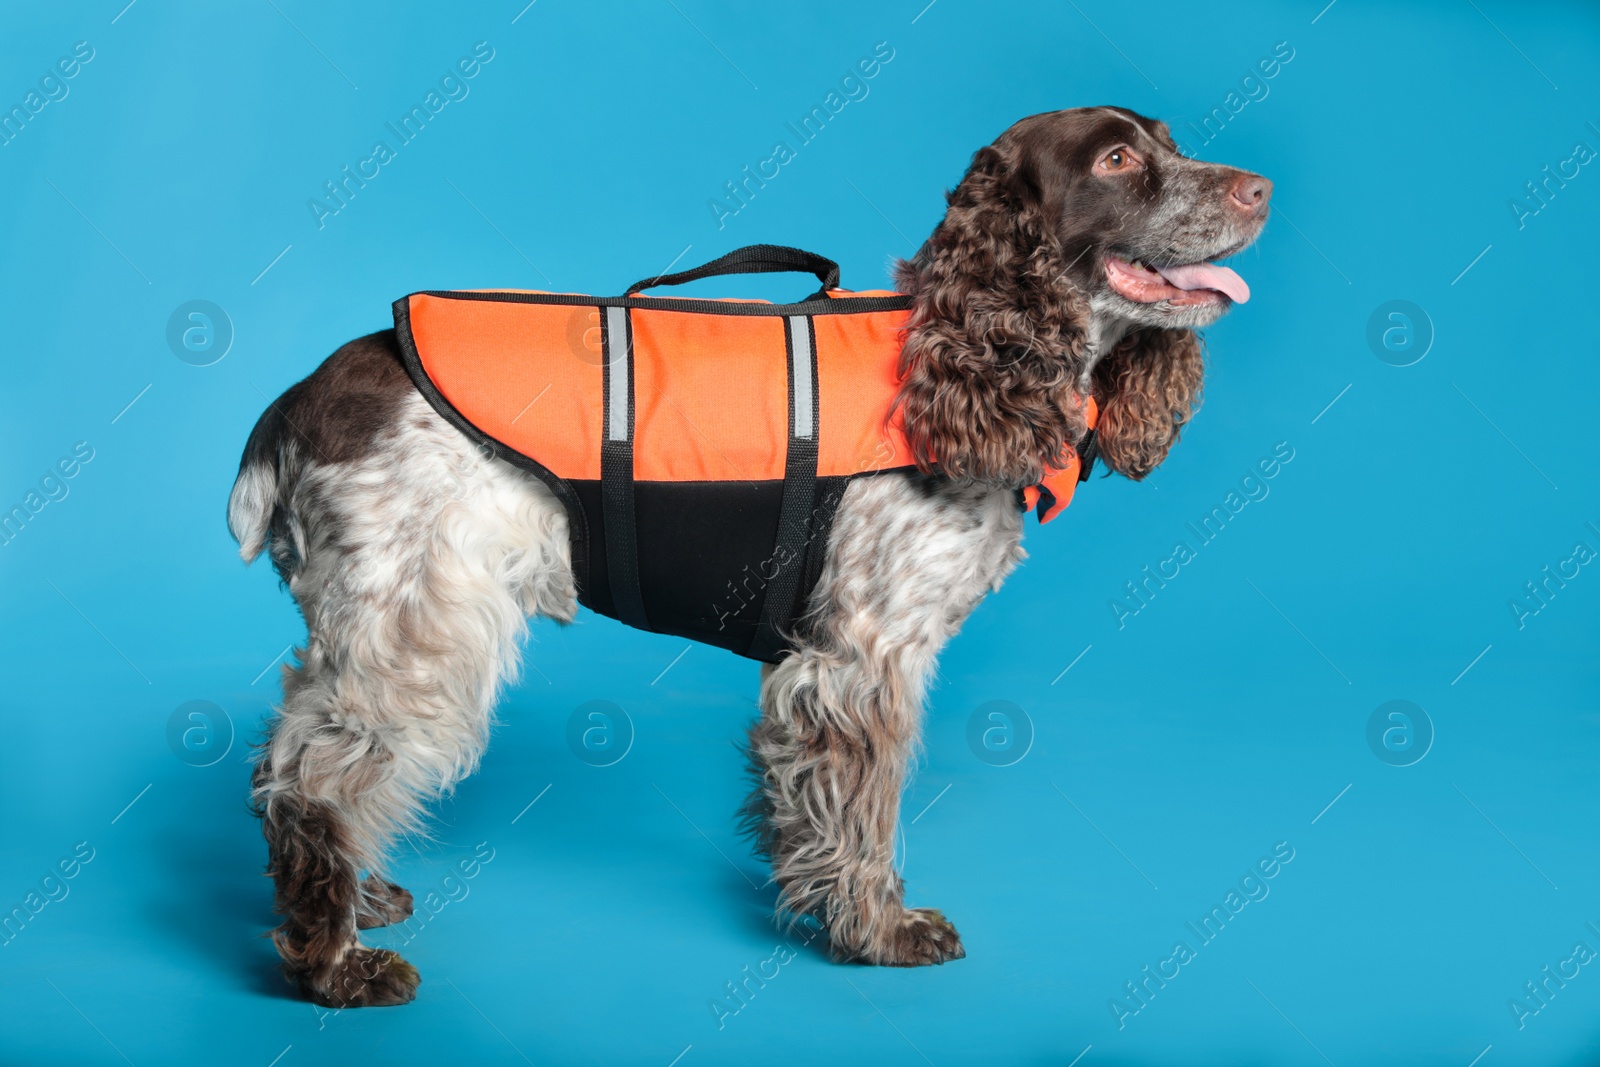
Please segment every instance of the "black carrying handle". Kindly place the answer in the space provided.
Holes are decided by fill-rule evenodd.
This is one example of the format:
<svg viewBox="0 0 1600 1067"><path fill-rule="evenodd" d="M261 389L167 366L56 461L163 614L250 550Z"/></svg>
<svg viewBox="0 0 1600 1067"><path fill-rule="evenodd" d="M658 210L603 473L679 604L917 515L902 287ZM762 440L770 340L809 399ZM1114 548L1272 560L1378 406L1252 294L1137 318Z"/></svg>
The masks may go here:
<svg viewBox="0 0 1600 1067"><path fill-rule="evenodd" d="M746 273L796 272L814 274L822 284L822 289L813 297L819 297L839 285L840 269L837 263L817 254L786 246L759 244L739 248L703 265L679 272L641 280L628 288L623 296L633 296L641 290L655 286L681 284L712 276Z"/></svg>

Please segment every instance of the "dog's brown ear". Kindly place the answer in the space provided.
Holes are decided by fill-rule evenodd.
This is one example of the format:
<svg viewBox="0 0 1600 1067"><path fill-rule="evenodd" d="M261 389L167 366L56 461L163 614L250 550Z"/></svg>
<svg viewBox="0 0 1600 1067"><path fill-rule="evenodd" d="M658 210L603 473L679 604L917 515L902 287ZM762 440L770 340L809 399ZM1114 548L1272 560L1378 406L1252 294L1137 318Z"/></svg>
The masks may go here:
<svg viewBox="0 0 1600 1067"><path fill-rule="evenodd" d="M1084 434L1084 418L1075 386L1083 368L1085 303L1065 281L1060 242L1044 202L1049 194L1022 148L1003 140L978 152L965 178L949 196L947 215L914 261L899 264L898 285L914 297L900 364L903 382L897 401L918 466L955 477L1011 486L1032 485L1040 480L1046 467L1061 465L1066 447Z"/></svg>
<svg viewBox="0 0 1600 1067"><path fill-rule="evenodd" d="M1134 480L1140 480L1161 463L1200 403L1203 377L1203 348L1201 340L1192 330L1145 328L1130 336L1093 368L1094 393L1101 408L1096 433L1100 455L1112 469Z"/></svg>

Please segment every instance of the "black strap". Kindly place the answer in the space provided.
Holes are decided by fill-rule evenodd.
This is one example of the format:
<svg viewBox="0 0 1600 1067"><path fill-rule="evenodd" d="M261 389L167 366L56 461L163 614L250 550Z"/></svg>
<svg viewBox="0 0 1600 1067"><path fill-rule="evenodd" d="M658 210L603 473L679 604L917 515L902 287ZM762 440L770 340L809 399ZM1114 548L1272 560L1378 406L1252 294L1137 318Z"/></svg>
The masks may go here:
<svg viewBox="0 0 1600 1067"><path fill-rule="evenodd" d="M833 477L820 480L812 516L810 540L807 546L803 575L797 597L808 597L818 583L824 563L832 525L843 496L851 481L849 477Z"/></svg>
<svg viewBox="0 0 1600 1067"><path fill-rule="evenodd" d="M840 271L838 264L817 254L785 246L759 244L742 247L708 263L683 271L640 280L627 289L623 296L631 296L644 289L662 285L677 285L712 276L746 273L797 272L815 274L824 289L815 296L820 296L839 285Z"/></svg>
<svg viewBox="0 0 1600 1067"><path fill-rule="evenodd" d="M607 307L602 309L603 370L604 394L601 465L601 509L610 592L616 617L626 624L647 631L651 629L644 608L640 582L634 497L634 445L633 359L631 325L626 307Z"/></svg>
<svg viewBox="0 0 1600 1067"><path fill-rule="evenodd" d="M747 655L771 662L788 646L788 629L795 612L797 591L806 568L817 488L819 409L813 324L809 316L787 316L784 321L789 363L789 434L779 524L771 565L774 572L766 587L760 622Z"/></svg>
<svg viewBox="0 0 1600 1067"><path fill-rule="evenodd" d="M1097 434L1094 429L1089 429L1078 445L1076 451L1080 461L1080 468L1078 479L1080 483L1088 480L1099 452Z"/></svg>

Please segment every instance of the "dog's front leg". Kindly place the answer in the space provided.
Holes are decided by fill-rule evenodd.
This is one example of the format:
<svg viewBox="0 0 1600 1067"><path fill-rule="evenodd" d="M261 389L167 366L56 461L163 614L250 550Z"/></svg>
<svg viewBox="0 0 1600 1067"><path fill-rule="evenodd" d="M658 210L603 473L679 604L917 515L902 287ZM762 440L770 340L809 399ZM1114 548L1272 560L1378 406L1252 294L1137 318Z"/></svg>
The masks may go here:
<svg viewBox="0 0 1600 1067"><path fill-rule="evenodd" d="M793 916L815 915L826 925L834 958L881 965L912 966L940 963L965 956L955 928L937 910L904 906L902 880L893 867L893 844L904 772L915 746L920 711L915 696L921 685L900 675L905 664L848 662L808 648L764 674L761 720L752 731L752 759L762 781L751 806L780 891L780 909Z"/></svg>
<svg viewBox="0 0 1600 1067"><path fill-rule="evenodd" d="M762 717L751 732L751 760L759 782L745 812L772 864L782 912L816 916L826 923L835 957L903 967L942 962L965 955L958 935L938 911L904 906L902 881L891 863L901 790L917 744L924 690L940 649L987 592L996 587L1020 558L1020 516L1013 493L895 474L852 482L840 503L821 576L812 591L798 649L762 674Z"/></svg>

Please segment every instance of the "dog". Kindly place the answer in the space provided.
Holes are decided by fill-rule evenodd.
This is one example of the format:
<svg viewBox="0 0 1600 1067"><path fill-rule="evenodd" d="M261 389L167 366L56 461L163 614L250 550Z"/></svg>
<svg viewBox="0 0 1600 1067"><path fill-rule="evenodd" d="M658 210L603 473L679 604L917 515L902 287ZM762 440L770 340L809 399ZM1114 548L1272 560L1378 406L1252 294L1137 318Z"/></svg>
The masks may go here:
<svg viewBox="0 0 1600 1067"><path fill-rule="evenodd" d="M907 907L891 855L902 783L918 741L923 695L941 647L1023 558L1020 490L1059 468L1086 434L1086 397L1096 401L1098 457L1112 470L1137 481L1161 463L1199 404L1204 366L1200 330L1250 294L1241 277L1214 262L1246 249L1264 229L1273 185L1263 176L1182 156L1164 124L1120 108L1095 106L1025 117L976 154L921 251L896 266L897 289L909 297L896 404L917 469L852 480L839 502L824 560L790 651L761 669L760 716L748 738L755 788L743 815L771 866L781 916L819 919L834 959L897 967L939 964L965 956L957 931L936 909ZM473 772L485 747L499 687L514 676L530 616L571 622L578 608L567 513L544 482L474 445L426 402L406 370L392 329L349 342L269 407L248 439L227 516L247 564L265 549L303 613L309 633L257 755L251 799L264 827L280 925L272 934L287 976L313 1001L336 1008L407 1003L420 977L397 953L362 946L357 931L408 918L413 898L382 875L386 850L398 834L420 829L425 804Z"/></svg>

